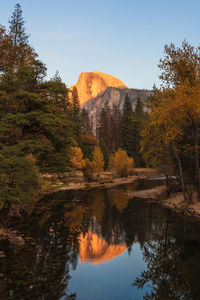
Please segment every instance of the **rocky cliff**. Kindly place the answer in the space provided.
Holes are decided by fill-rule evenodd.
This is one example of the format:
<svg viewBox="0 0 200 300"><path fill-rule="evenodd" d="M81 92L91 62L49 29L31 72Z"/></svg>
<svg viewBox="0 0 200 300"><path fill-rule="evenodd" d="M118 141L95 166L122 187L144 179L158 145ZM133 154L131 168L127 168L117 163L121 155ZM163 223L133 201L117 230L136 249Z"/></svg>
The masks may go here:
<svg viewBox="0 0 200 300"><path fill-rule="evenodd" d="M138 97L142 100L151 95L152 92L148 90L131 89L127 88L125 84L119 79L115 77L105 73L97 71L91 72L83 72L81 73L77 82L75 86L77 87L80 102L81 106L86 108L88 111L90 116L93 120L94 128L96 123L97 117L101 110L107 101L111 107L114 105L118 106L121 110L123 109L124 101L127 94L134 108Z"/></svg>
<svg viewBox="0 0 200 300"><path fill-rule="evenodd" d="M114 105L118 106L121 111L123 109L124 101L127 94L134 109L135 106L137 101L138 96L142 100L151 95L152 92L148 90L131 89L125 88L119 88L109 87L104 91L102 92L96 97L92 99L87 101L83 106L84 107L88 110L90 116L93 120L95 126L98 114L104 106L107 101L111 107Z"/></svg>
<svg viewBox="0 0 200 300"><path fill-rule="evenodd" d="M75 85L78 91L80 103L82 107L88 100L89 100L96 97L101 93L105 91L108 87L112 87L121 88L121 89L126 88L126 86L122 81L115 77L102 72L96 71L92 71L94 72L83 72L81 73L77 82L76 85Z"/></svg>

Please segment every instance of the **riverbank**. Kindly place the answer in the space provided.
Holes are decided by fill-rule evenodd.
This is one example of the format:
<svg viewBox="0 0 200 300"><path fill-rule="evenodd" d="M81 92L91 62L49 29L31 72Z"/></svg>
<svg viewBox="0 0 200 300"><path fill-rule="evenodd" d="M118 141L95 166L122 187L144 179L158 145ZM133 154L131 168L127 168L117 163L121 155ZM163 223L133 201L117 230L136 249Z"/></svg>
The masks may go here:
<svg viewBox="0 0 200 300"><path fill-rule="evenodd" d="M179 214L189 217L196 221L200 221L200 203L197 199L196 195L194 195L192 204L184 202L184 198L182 193L181 193L172 194L172 195L166 199L162 200L159 200L159 203L164 207L171 209Z"/></svg>
<svg viewBox="0 0 200 300"><path fill-rule="evenodd" d="M12 221L18 219L22 219L22 212L30 216L35 209L38 202L45 195L54 192L65 190L73 190L90 189L100 187L110 188L111 187L123 184L127 184L139 179L143 179L149 177L156 177L161 175L154 169L148 168L142 168L138 169L134 169L134 174L130 176L122 178L123 177L117 177L111 172L106 171L99 177L97 181L91 182L85 182L82 172L70 173L60 175L56 174L42 174L42 190L38 199L29 203L11 204L9 209L1 207L0 212L0 240L7 240L10 244L14 244L23 245L23 239L20 235L16 230L12 230ZM1 258L1 251L0 256Z"/></svg>
<svg viewBox="0 0 200 300"><path fill-rule="evenodd" d="M170 196L166 197L166 191L165 186L159 186L152 189L146 190L137 191L129 192L132 196L141 198L146 199L150 202L153 202L158 204L164 207L172 210L179 214L183 215L184 216L189 217L196 221L200 221L200 203L197 199L197 196L194 192L192 203L186 203L184 200L183 194L181 192L173 193Z"/></svg>
<svg viewBox="0 0 200 300"><path fill-rule="evenodd" d="M75 177L68 174L63 178L56 175L48 175L44 176L44 180L47 184L47 189L43 193L43 195L48 193L67 190L86 190L100 187L101 188L110 188L124 184L132 183L137 180L142 179L158 179L163 176L154 169L141 168L134 170L134 174L130 176L122 178L116 177L110 172L104 172L101 176L98 181L92 182L85 182L81 172L77 173ZM127 190L125 193L132 197L142 198L147 200L147 201L156 203L161 206L168 208L180 214L191 218L196 221L200 221L200 203L196 199L196 195L194 195L194 199L192 204L185 203L182 193L173 193L170 197L166 197L166 192L164 182L162 186L156 186L155 188L133 191L135 190ZM11 205L10 211L7 211L7 215L2 214L4 221L0 220L0 239L7 239L11 244L16 242L18 245L22 245L23 241L20 236L16 231L12 231L9 227L9 225L12 220L12 216L15 218L22 218L18 205ZM24 204L21 210L26 212L29 216L34 211L37 203L37 201L30 204ZM49 209L46 206L45 209Z"/></svg>
<svg viewBox="0 0 200 300"><path fill-rule="evenodd" d="M134 174L130 176L124 177L116 177L112 172L106 171L99 177L97 181L91 182L85 182L82 172L78 172L74 175L68 174L64 177L59 178L52 175L44 174L43 177L51 181L50 189L54 191L73 190L89 189L101 187L107 188L111 188L119 185L131 183L139 179L152 178L159 178L163 176L156 169L146 168L138 168L134 170ZM185 202L182 193L172 193L170 196L166 197L166 192L165 185L161 186L158 186L152 189L127 192L132 196L141 198L146 199L149 201L154 202L164 207L172 210L182 215L192 218L193 220L200 221L200 202L198 202L195 193L193 196L193 203L189 204Z"/></svg>
<svg viewBox="0 0 200 300"><path fill-rule="evenodd" d="M96 181L88 182L85 181L82 172L76 172L76 174L67 174L64 176L60 176L47 174L43 174L42 176L44 180L50 182L46 186L46 191L53 190L57 191L64 190L72 190L87 189L101 187L109 188L118 185L130 183L136 180L151 177L153 178L162 176L156 169L146 168L135 168L133 174L129 176L125 177L116 177L116 175L108 171L104 171L99 177Z"/></svg>

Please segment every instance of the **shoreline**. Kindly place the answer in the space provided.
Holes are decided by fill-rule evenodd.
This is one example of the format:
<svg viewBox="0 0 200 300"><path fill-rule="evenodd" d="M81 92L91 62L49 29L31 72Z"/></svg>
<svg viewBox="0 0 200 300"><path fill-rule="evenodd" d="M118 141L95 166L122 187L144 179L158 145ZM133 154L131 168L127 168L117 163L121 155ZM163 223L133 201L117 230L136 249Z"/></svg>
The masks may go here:
<svg viewBox="0 0 200 300"><path fill-rule="evenodd" d="M49 188L55 190L53 191L74 190L86 189L102 187L109 188L114 186L118 186L118 185L131 183L137 180L143 179L151 177L153 178L160 177L164 174L159 174L156 170L148 168L139 168L134 170L134 174L126 177L120 177L112 176L114 175L110 172L104 172L102 176L97 181L87 182L83 180L83 176L80 175L80 172L77 177L72 179L70 178L68 183L66 183L61 180L56 184L51 184ZM44 174L43 178L50 176ZM47 188L47 193L49 192Z"/></svg>
<svg viewBox="0 0 200 300"><path fill-rule="evenodd" d="M187 218L191 221L196 222L200 222L200 203L197 199L197 195L195 193L194 196L193 203L188 203L184 202L184 198L182 192L173 192L170 196L166 196L166 185L161 185L150 189L125 191L123 192L133 197L141 198L150 203L153 203L170 210L174 212L183 217ZM109 182L104 177L104 181L87 183L85 182L72 182L65 186L53 188L45 193L45 194L53 192L68 190L94 189L99 187L100 188L111 188L115 186L119 186L125 184L132 183L137 180L144 179L148 179L149 177L159 179L162 175L157 173L155 170L140 170L139 172L135 172L135 174L124 178L113 178ZM4 226L0 221L0 240L8 240L10 244L18 246L23 246L25 242L24 238L19 233L8 226ZM0 252L0 257L4 257L4 253Z"/></svg>
<svg viewBox="0 0 200 300"><path fill-rule="evenodd" d="M100 187L108 188L119 185L131 183L137 180L148 178L145 176L132 175L124 178L119 178L113 179L109 182L107 181L101 182L93 182L85 183L87 182L79 183L72 183L67 186L60 187L58 190L58 191L65 190L75 190L86 189L90 189Z"/></svg>
<svg viewBox="0 0 200 300"><path fill-rule="evenodd" d="M151 203L155 203L163 207L171 210L182 216L187 217L188 217L194 221L200 221L200 203L197 199L196 195L194 195L192 203L186 203L183 196L182 192L173 192L170 196L166 196L165 192L166 192L165 186L160 186L147 190L135 191L129 192L129 194L146 200Z"/></svg>
<svg viewBox="0 0 200 300"><path fill-rule="evenodd" d="M183 194L180 192L175 194L173 194L169 197L163 200L159 200L157 201L161 206L169 209L172 210L178 214L184 216L184 217L188 217L194 221L200 221L200 203L195 196L192 203L186 203L184 200Z"/></svg>
<svg viewBox="0 0 200 300"><path fill-rule="evenodd" d="M74 178L70 180L66 183L60 181L60 185L51 185L51 189L45 193L61 191L80 190L84 189L84 190L96 188L110 188L121 185L125 184L132 183L137 180L143 179L154 178L162 178L164 174L158 173L155 169L147 168L139 168L135 170L134 175L129 176L125 177L113 177L113 174L109 172L104 172L103 176L99 177L99 181L89 182L85 182L80 174L73 180ZM194 221L200 221L200 202L198 202L195 193L194 196L193 203L185 203L182 192L172 192L171 196L166 196L166 190L165 185L162 186L158 186L154 188L146 190L132 191L126 192L130 195L141 198L141 199L145 199L149 202L157 203L159 205L163 207L171 210L185 217L188 217Z"/></svg>

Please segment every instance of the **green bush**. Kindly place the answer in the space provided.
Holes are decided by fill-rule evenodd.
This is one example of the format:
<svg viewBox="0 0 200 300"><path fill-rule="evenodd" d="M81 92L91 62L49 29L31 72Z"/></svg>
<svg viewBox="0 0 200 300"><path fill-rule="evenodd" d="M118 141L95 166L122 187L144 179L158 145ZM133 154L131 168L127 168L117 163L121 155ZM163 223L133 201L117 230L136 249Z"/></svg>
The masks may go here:
<svg viewBox="0 0 200 300"><path fill-rule="evenodd" d="M35 162L31 155L24 157L15 156L5 157L2 154L0 157L0 191L1 189L0 198L0 202L5 204L16 203L22 203L35 200L38 195L40 187L40 182L38 169L35 164Z"/></svg>

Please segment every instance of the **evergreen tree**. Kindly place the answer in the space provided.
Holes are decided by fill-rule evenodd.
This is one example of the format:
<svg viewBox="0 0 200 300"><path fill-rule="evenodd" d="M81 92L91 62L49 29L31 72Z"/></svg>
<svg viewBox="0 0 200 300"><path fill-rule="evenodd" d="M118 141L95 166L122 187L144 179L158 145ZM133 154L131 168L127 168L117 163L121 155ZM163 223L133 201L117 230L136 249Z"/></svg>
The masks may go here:
<svg viewBox="0 0 200 300"><path fill-rule="evenodd" d="M7 44L6 53L7 51L6 63L2 71L4 74L3 79L1 83L2 87L10 90L10 92L16 91L18 89L33 91L38 81L42 81L46 73L46 68L44 64L37 58L38 54L34 50L28 43L28 36L25 32L24 19L23 21L21 6L17 4L14 11L12 16L9 22L10 26L8 34L9 40Z"/></svg>
<svg viewBox="0 0 200 300"><path fill-rule="evenodd" d="M103 138L100 138L99 145L100 148L104 158L104 169L106 170L109 164L109 154L106 146L103 140Z"/></svg>
<svg viewBox="0 0 200 300"><path fill-rule="evenodd" d="M81 117L80 115L81 121L81 133L82 135L89 134L91 135L92 133L92 128L90 118L88 112L84 107L81 111Z"/></svg>
<svg viewBox="0 0 200 300"><path fill-rule="evenodd" d="M141 124L140 115L142 111L140 103L140 100L136 102L138 103L137 108L137 113L139 113L139 115L134 112L128 96L126 96L124 104L121 127L122 125L122 141L123 149L125 149L128 155L133 157L136 165L139 166L143 166L142 155L141 157L140 150L140 136Z"/></svg>
<svg viewBox="0 0 200 300"><path fill-rule="evenodd" d="M84 158L89 158L87 159L92 160L92 154L94 150L98 143L97 137L96 139L93 135L88 134L84 134L86 135L81 136L81 142L80 140L81 147L83 154Z"/></svg>
<svg viewBox="0 0 200 300"><path fill-rule="evenodd" d="M37 54L28 43L28 37L25 32L24 23L20 6L17 5L10 22L10 31L8 35L4 28L0 26L0 48L4 50L0 55L0 160L0 171L1 175L0 182L0 186L5 183L4 179L6 178L7 196L4 188L4 199L11 199L20 200L24 187L30 183L31 173L32 175L32 181L35 187L38 181L37 177L36 164L41 171L56 172L65 171L69 160L70 147L74 143L73 139L72 124L69 118L68 112L60 105L66 96L66 86L56 78L47 82L43 83L43 78L46 72L46 68L43 63L37 59ZM26 158L31 154L35 158L30 164ZM16 167L18 176L14 178L12 172ZM30 167L26 177L23 170ZM12 190L14 185L18 188ZM6 164L11 167L6 168ZM15 196L12 195L14 190Z"/></svg>
<svg viewBox="0 0 200 300"><path fill-rule="evenodd" d="M122 141L123 149L125 149L126 150L128 155L131 156L133 155L134 143L134 125L133 127L134 114L133 109L128 96L126 96L123 109L122 122Z"/></svg>
<svg viewBox="0 0 200 300"><path fill-rule="evenodd" d="M68 98L68 90L66 86L62 81L61 76L60 78L59 74L57 70L55 74L49 81L46 81L40 84L39 86L42 96L47 98L55 104L57 109L62 110L68 112L68 119L70 115L69 113L70 107L70 102Z"/></svg>
<svg viewBox="0 0 200 300"><path fill-rule="evenodd" d="M103 139L104 142L109 152L109 154L115 152L121 145L121 112L118 106L114 105L110 107L107 101L104 106L101 110L98 116L97 127L97 135L99 139Z"/></svg>
<svg viewBox="0 0 200 300"><path fill-rule="evenodd" d="M144 119L145 119L144 105L143 104L142 99L141 101L140 97L138 97L137 100L135 108L135 114L136 118L142 121Z"/></svg>
<svg viewBox="0 0 200 300"><path fill-rule="evenodd" d="M77 88L74 86L71 92L71 118L74 125L74 136L77 143L79 146L81 134L81 118L80 103Z"/></svg>
<svg viewBox="0 0 200 300"><path fill-rule="evenodd" d="M20 5L18 2L15 6L14 12L13 13L9 21L10 26L9 29L9 34L12 39L14 47L19 46L23 44L28 44L28 36L25 31L25 27L24 25L25 23L23 19L21 6Z"/></svg>
<svg viewBox="0 0 200 300"><path fill-rule="evenodd" d="M98 139L102 138L103 139L105 144L106 144L107 149L109 149L109 152L112 152L112 148L111 129L111 109L107 101L104 106L101 110L98 116L97 125L96 132L97 130L97 135Z"/></svg>
<svg viewBox="0 0 200 300"><path fill-rule="evenodd" d="M9 206L11 202L16 203L23 203L31 200L32 201L38 197L41 184L39 178L39 173L34 161L27 156L23 157L13 155L9 155L8 152L1 152L0 157L0 191L1 189L0 198L0 204L3 205L7 204Z"/></svg>

